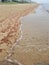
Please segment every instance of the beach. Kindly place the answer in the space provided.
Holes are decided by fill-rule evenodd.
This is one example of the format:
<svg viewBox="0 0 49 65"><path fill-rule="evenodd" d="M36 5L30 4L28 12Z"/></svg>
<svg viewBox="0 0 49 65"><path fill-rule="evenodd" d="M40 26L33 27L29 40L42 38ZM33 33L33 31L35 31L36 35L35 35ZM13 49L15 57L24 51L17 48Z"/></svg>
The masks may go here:
<svg viewBox="0 0 49 65"><path fill-rule="evenodd" d="M17 5L0 5L0 16L1 18L0 18L0 24L3 23L5 20L6 22L4 23L5 24L3 28L3 29L6 28L6 25L8 25L8 23L6 24L6 22L13 22L12 26L16 22L17 22L17 21L20 22L21 25L21 21L20 20L21 20L21 17L23 17L29 14L29 13L33 12L33 14L36 7L38 7L38 4L27 4L25 5L24 4L22 5L22 4L17 4ZM3 53L3 50L0 52L0 59L1 61L0 62L2 65L4 64L4 62L1 62L4 61L4 58L7 57L9 54L11 54L10 50L16 42L17 39L15 39L15 37L13 36L12 40L11 41L12 42L12 45L8 48L8 44L7 47L4 47L4 45L2 47L5 49ZM1 29L0 31L2 30L1 26L0 26L0 29ZM8 65L6 63L7 60L5 61L5 64ZM6 33L7 35L9 35L9 33ZM6 20L9 20L10 19L10 21L6 21ZM9 29L5 29L5 31ZM12 56L9 56L9 57L12 57L14 59ZM2 32L3 34L4 32ZM7 51L5 52L5 50ZM1 40L2 38L0 39ZM7 38L5 39L6 40ZM1 49L1 47L0 48ZM16 56L15 57L16 58ZM14 21L14 22L13 22ZM14 26L15 27L15 26ZM9 31L8 32L9 32ZM23 31L22 31L23 32ZM15 32L14 33L15 33ZM12 41L13 41L13 42ZM15 43L14 43L15 42ZM18 43L17 44L18 44ZM5 45L6 46L6 45ZM17 46L17 45L16 45ZM10 47L11 47L11 48ZM8 48L8 49L7 48ZM13 51L13 50L12 50ZM17 52L17 51L16 51ZM15 53L16 54L16 53ZM19 61L18 62L19 62Z"/></svg>
<svg viewBox="0 0 49 65"><path fill-rule="evenodd" d="M17 12L19 15L17 20L20 20L21 24L21 29L22 35L21 33L22 38L17 42L13 43L15 44L13 51L12 49L12 54L13 55L9 56L9 60L10 58L11 60L8 61L7 60L3 62L0 62L2 65L6 64L7 65L7 64L10 65L14 64L12 65L14 65L15 62L19 64L17 65L48 65L49 63L49 13L44 9L42 5L35 4L33 5L34 4L29 5L31 4L25 5L22 6L21 4L17 4L17 7L16 5L12 5L11 7L11 5L7 5L7 7L5 6L2 7L5 7L6 11L8 12L6 12L7 15L6 16L5 15L6 14L4 13L2 18L0 18L1 20L4 19L2 20L6 19L3 17L5 16L6 17L7 17L8 14L8 16L9 18L9 16L12 17L11 15L12 14L13 16L13 13L15 17L16 12L17 10ZM10 10L12 10L11 14L10 13L9 15ZM10 9L6 9L8 7ZM8 62L10 61L11 63L11 64ZM3 13L5 10L4 9L2 8L4 10ZM16 9L15 8L16 6ZM1 13L0 15L1 16Z"/></svg>
<svg viewBox="0 0 49 65"><path fill-rule="evenodd" d="M15 47L14 52L14 53L11 58L12 59L14 59L18 61L23 65L39 65L37 64L41 65L39 64L44 65L46 64L47 65L49 64L49 13L43 9L42 5L40 6L37 8L36 7L35 13L29 14L23 17L21 17L22 27L22 31L23 35L22 33L22 38Z"/></svg>

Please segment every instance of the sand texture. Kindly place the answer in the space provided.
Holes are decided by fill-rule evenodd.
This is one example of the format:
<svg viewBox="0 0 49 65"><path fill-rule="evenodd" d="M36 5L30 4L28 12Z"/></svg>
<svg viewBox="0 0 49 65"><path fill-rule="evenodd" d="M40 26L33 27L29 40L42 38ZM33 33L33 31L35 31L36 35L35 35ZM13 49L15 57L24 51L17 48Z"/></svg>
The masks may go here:
<svg viewBox="0 0 49 65"><path fill-rule="evenodd" d="M8 52L12 46L20 36L21 34L20 25L21 27L21 22L20 17L21 17L26 15L32 11L34 11L34 9L39 5L33 4L34 5L26 4L27 5L22 4L19 4L15 5L0 5L0 61L4 60L5 56L9 55L8 54L7 50Z"/></svg>

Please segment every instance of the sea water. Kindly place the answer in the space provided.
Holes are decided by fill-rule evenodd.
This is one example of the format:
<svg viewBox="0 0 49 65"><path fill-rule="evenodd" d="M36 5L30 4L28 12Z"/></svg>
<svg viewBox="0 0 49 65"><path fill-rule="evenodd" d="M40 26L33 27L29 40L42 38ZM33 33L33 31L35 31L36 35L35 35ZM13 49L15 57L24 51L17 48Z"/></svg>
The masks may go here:
<svg viewBox="0 0 49 65"><path fill-rule="evenodd" d="M49 11L49 4L42 4L42 5L45 9Z"/></svg>

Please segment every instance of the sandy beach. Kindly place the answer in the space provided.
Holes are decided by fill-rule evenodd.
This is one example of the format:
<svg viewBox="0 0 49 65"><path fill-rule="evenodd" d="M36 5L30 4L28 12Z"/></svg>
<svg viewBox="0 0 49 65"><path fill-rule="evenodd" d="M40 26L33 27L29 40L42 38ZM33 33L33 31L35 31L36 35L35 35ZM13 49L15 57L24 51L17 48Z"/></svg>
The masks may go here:
<svg viewBox="0 0 49 65"><path fill-rule="evenodd" d="M14 15L14 17L16 13L18 13L17 16L19 13L18 20L22 21L21 22L22 26L21 28L22 32L22 39L16 44L18 45L15 45L12 55L10 58L10 59L15 60L22 64L23 65L49 65L49 13L44 10L42 6L37 7L39 6L37 4L33 4L29 5L31 4L25 5L22 6L21 4L21 7L19 3L17 6L15 5L11 5L13 6L9 5L5 6L5 4L3 7L3 4L1 8L0 6L0 10L1 9L3 10L1 11L0 12L1 13L3 12L3 14L1 14L0 15L1 17L1 15L4 17L0 18L0 20L2 20L6 19L6 18L8 14L8 18L9 16L12 17L11 15L15 14ZM4 62L0 62L0 64L4 65L5 63L7 65L8 61L7 63L6 61ZM7 15L5 17L5 15L4 11L5 13L5 10ZM11 64L9 63L8 65L12 65L12 64L15 65L13 63ZM5 9L2 8L5 7ZM9 9L7 9L8 6ZM16 7L16 9L14 8ZM12 9L12 13L11 11Z"/></svg>
<svg viewBox="0 0 49 65"><path fill-rule="evenodd" d="M1 18L0 18L0 24L5 21L6 19L9 19L9 18L12 19L12 20L10 20L12 22L12 20L14 21L19 21L21 17L24 17L26 15L32 12L34 13L35 8L38 7L38 4L26 4L26 5L23 4L23 5L22 4L17 4L17 5L0 5L0 16ZM8 54L7 52L8 50L6 50L7 48L4 47L5 48L6 52L4 52L2 51L0 52L0 59L1 61L0 61L2 65L4 64L4 62L1 62L2 60L4 60L4 58L7 56L6 53ZM4 26L6 25L6 21ZM18 48L16 52L18 51ZM16 55L14 57L16 58ZM2 48L0 47L0 49ZM2 54L1 52L3 52ZM6 65L8 65L5 63ZM14 38L14 36L13 37ZM15 42L15 40L14 41ZM3 46L5 46L3 45ZM12 57L14 59L14 58ZM18 61L18 62L20 62ZM12 25L13 25L13 24ZM0 28L1 28L1 27ZM6 28L6 27L5 28ZM1 30L0 31L1 31ZM3 33L4 33L4 32ZM1 39L2 39L2 38ZM12 40L13 40L13 39ZM17 45L16 45L17 46ZM8 48L9 49L9 48ZM5 54L4 53L5 53ZM15 53L16 54L16 53ZM3 54L4 54L4 55Z"/></svg>

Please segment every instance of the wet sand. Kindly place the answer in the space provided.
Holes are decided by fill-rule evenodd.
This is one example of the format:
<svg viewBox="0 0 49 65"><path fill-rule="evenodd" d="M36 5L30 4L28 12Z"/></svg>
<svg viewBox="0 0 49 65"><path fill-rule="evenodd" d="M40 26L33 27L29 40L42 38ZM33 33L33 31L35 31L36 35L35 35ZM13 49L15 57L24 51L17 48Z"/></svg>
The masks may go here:
<svg viewBox="0 0 49 65"><path fill-rule="evenodd" d="M24 33L22 34L22 40L18 42L18 44L15 46L15 49L14 49L14 54L12 55L12 59L15 59L20 62L22 65L37 65L37 63L49 63L49 15L47 15L48 13L43 10L42 8L41 10L39 9L40 11L39 11L40 13L37 12L33 14L30 14L21 18L21 22L22 22L22 32ZM40 11L42 11L41 13ZM48 64L46 64L46 65L48 65ZM39 7L40 8L40 7ZM43 64L42 65L43 65ZM45 64L44 64L45 65Z"/></svg>

